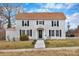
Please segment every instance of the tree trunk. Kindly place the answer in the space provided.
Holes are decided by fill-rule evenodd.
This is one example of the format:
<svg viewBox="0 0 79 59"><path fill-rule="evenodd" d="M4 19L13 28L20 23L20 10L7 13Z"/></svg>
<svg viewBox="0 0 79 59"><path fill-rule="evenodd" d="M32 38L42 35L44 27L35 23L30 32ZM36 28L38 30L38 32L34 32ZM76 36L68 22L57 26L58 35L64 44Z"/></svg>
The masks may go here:
<svg viewBox="0 0 79 59"><path fill-rule="evenodd" d="M9 11L8 23L7 28L11 28L11 21L10 17L10 13Z"/></svg>

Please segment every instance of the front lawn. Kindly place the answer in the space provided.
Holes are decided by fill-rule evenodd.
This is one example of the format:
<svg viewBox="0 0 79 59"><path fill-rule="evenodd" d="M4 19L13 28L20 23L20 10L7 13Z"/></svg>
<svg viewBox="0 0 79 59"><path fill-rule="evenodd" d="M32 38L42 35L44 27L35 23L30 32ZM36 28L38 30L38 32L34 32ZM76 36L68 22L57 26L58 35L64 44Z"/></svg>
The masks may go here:
<svg viewBox="0 0 79 59"><path fill-rule="evenodd" d="M57 47L70 47L79 46L79 39L53 39L51 40L45 40L45 42L46 48L50 48Z"/></svg>
<svg viewBox="0 0 79 59"><path fill-rule="evenodd" d="M46 51L42 50L40 50L36 51L38 50L34 51L30 51L18 52L0 52L0 56L79 56L79 49L71 49L65 50L67 49L60 49L62 50L58 49L60 50L44 50Z"/></svg>
<svg viewBox="0 0 79 59"><path fill-rule="evenodd" d="M0 49L18 49L29 48L33 48L34 46L33 41L23 41L13 42L1 41L0 42Z"/></svg>

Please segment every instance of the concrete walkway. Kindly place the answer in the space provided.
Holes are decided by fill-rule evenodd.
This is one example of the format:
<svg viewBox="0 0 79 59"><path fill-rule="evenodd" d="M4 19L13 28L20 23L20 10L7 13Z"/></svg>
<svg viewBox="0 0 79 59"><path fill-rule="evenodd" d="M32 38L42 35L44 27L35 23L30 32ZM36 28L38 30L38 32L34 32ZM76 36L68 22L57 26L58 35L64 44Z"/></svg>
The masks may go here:
<svg viewBox="0 0 79 59"><path fill-rule="evenodd" d="M45 48L45 45L44 40L37 40L35 45L34 48Z"/></svg>
<svg viewBox="0 0 79 59"><path fill-rule="evenodd" d="M79 49L79 47L58 47L54 48L46 48L38 49L34 48L30 49L12 49L4 50L0 50L0 54L2 52L19 52L32 51L42 51L55 50L65 50L63 49L68 50L75 50Z"/></svg>

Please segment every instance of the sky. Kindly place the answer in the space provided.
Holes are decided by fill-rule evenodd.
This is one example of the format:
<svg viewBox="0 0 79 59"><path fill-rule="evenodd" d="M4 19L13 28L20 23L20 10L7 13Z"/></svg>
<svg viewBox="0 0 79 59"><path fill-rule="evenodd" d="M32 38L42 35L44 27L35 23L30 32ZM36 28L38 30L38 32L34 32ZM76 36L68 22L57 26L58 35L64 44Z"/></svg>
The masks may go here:
<svg viewBox="0 0 79 59"><path fill-rule="evenodd" d="M27 3L22 6L24 7L24 11L28 13L35 13L38 12L39 13L39 12L63 12L66 15L66 27L68 22L70 23L70 28L73 28L73 29L76 28L79 25L79 3ZM67 27L66 28L67 28Z"/></svg>
<svg viewBox="0 0 79 59"><path fill-rule="evenodd" d="M67 24L69 21L70 27L70 28L74 29L75 27L76 29L79 24L79 3L21 3L23 4L20 3L22 6L21 10L22 9L25 13L34 13L47 12L63 12L65 14L66 18L66 26L65 26L67 30ZM17 5L18 3L14 3L16 4L13 4L13 6ZM10 4L12 5L12 3Z"/></svg>

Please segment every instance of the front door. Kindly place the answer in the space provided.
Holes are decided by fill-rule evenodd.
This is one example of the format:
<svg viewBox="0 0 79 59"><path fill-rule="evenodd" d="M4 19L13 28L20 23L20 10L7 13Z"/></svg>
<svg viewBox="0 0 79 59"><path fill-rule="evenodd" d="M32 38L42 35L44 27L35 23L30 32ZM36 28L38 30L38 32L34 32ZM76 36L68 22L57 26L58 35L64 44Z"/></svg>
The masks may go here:
<svg viewBox="0 0 79 59"><path fill-rule="evenodd" d="M42 37L42 30L38 30L38 36L40 40Z"/></svg>

